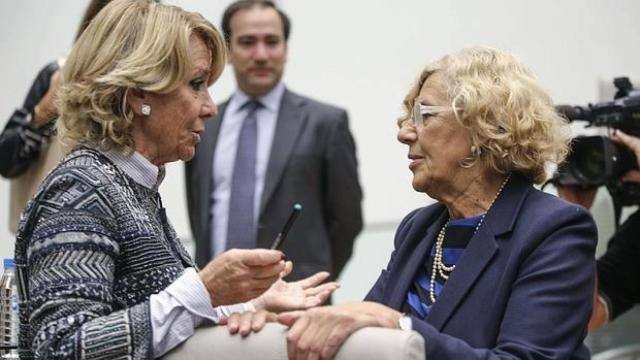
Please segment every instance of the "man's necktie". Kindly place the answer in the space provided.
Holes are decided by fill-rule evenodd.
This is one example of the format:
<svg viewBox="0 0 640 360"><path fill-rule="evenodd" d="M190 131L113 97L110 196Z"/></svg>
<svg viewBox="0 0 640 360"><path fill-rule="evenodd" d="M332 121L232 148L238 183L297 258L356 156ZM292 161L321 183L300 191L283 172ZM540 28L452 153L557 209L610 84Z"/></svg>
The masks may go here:
<svg viewBox="0 0 640 360"><path fill-rule="evenodd" d="M228 217L227 248L255 248L257 243L254 214L254 201L256 178L257 121L256 116L256 110L262 106L258 101L251 100L243 106L248 112L243 122L237 144L237 149L232 178Z"/></svg>

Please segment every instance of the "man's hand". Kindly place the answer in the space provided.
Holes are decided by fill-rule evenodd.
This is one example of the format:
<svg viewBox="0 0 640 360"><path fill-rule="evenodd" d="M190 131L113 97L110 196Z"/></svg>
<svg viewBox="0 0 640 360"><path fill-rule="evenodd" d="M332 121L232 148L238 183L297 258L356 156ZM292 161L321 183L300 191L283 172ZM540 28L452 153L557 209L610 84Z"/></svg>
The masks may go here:
<svg viewBox="0 0 640 360"><path fill-rule="evenodd" d="M257 297L263 293L275 282L280 279L280 275L285 269L285 262L282 260L284 256L282 252L275 250L258 249L246 250L232 249L222 254L210 262L200 271L199 275L210 295L212 306L216 306L240 303L248 301Z"/></svg>
<svg viewBox="0 0 640 360"><path fill-rule="evenodd" d="M335 282L320 284L329 277L329 272L320 272L299 281L288 283L281 279L275 282L267 291L257 298L251 301L257 309L267 309L265 310L276 312L306 309L320 305L325 302L328 298L340 285Z"/></svg>
<svg viewBox="0 0 640 360"><path fill-rule="evenodd" d="M612 136L611 135L611 140L617 143L625 146L632 151L635 155L638 163L638 167L640 167L640 138L626 134L620 130L615 130ZM621 179L624 182L629 182L640 183L640 170L636 169L635 170L631 170L624 174Z"/></svg>

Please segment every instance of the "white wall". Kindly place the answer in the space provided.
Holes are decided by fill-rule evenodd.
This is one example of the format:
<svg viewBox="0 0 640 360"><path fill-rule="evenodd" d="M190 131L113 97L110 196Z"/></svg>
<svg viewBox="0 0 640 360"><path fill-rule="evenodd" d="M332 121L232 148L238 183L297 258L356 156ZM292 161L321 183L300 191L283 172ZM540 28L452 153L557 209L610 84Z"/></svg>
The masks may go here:
<svg viewBox="0 0 640 360"><path fill-rule="evenodd" d="M289 59L285 80L292 89L347 108L351 117L351 126L357 142L361 174L365 195L366 224L397 223L404 214L429 200L411 190L406 149L395 141L395 120L400 112L400 102L414 77L422 66L443 54L470 44L488 45L512 51L531 66L544 86L558 103L584 104L599 98L598 84L621 74L640 80L640 69L637 65L640 58L640 25L636 18L640 11L640 2L636 0L554 0L524 1L505 0L465 1L461 0L429 1L350 0L299 1L288 0L278 2L293 19L293 30L289 45ZM74 0L45 1L43 0L0 1L0 80L0 123L1 127L15 107L21 103L35 74L45 63L68 52L86 1ZM184 200L182 165L177 163L169 166L162 192L171 219L182 238L190 238ZM12 254L12 237L7 229L8 181L0 179L0 257ZM176 0L167 1L201 13L218 25L223 7L230 1ZM228 70L210 90L219 102L228 96L235 83Z"/></svg>

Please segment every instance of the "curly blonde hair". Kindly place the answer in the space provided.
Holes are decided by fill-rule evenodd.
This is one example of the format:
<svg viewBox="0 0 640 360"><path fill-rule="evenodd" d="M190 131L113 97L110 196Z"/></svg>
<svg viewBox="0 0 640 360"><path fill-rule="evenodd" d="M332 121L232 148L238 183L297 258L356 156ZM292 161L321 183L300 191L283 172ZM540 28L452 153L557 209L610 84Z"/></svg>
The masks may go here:
<svg viewBox="0 0 640 360"><path fill-rule="evenodd" d="M557 113L550 98L540 86L527 66L514 56L495 49L484 47L468 47L455 54L447 55L425 68L410 89L403 102L404 113L399 122L409 119L413 110L414 102L427 78L436 72L443 77L445 93L454 111L454 118L470 132L472 144L481 150L463 161L463 166L472 166L479 161L488 167L500 173L520 172L538 185L546 180L545 165L549 163L560 163L567 156L570 133L566 120Z"/></svg>
<svg viewBox="0 0 640 360"><path fill-rule="evenodd" d="M170 93L187 80L192 71L189 40L191 35L197 35L204 41L211 53L210 76L208 80L209 86L220 76L226 61L226 48L223 38L216 28L199 14L188 12L178 7L159 4L151 0L114 0L98 13L76 42L62 70L62 83L57 95L57 105L60 115L58 122L60 137L66 147L72 147L80 143L91 143L106 149L130 151L134 146L131 130L133 113L125 101L130 88L159 93Z"/></svg>

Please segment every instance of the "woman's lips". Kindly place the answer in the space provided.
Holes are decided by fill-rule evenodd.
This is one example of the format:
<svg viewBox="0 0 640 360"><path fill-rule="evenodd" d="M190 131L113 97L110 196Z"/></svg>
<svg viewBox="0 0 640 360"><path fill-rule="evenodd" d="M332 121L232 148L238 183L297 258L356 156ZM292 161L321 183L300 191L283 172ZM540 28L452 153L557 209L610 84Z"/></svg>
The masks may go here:
<svg viewBox="0 0 640 360"><path fill-rule="evenodd" d="M414 170L418 167L419 167L423 160L421 159L415 159L411 161L409 165L409 169L413 171Z"/></svg>
<svg viewBox="0 0 640 360"><path fill-rule="evenodd" d="M409 155L409 158L411 161L409 165L409 169L413 171L418 167L421 165L424 160L424 158L419 156L411 155Z"/></svg>

